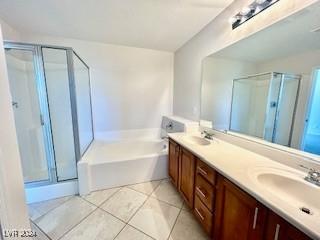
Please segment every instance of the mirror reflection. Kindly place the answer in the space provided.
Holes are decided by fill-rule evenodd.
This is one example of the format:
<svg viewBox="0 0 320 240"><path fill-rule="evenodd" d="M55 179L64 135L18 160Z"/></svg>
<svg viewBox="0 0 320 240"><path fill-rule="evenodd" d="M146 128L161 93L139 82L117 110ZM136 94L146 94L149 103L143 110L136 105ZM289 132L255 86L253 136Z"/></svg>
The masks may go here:
<svg viewBox="0 0 320 240"><path fill-rule="evenodd" d="M316 11L311 11L301 15L295 15L276 24L205 58L202 65L201 111L200 124L203 127L245 135L269 142L293 148L320 155L320 32L311 31L319 25Z"/></svg>

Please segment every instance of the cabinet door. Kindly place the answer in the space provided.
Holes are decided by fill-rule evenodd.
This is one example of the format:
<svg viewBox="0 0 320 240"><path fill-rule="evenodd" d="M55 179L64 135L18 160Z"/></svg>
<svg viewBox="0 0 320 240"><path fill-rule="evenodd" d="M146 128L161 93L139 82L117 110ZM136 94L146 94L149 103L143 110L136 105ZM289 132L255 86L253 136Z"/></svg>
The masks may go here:
<svg viewBox="0 0 320 240"><path fill-rule="evenodd" d="M168 168L169 174L169 176L176 187L178 187L178 183L179 165L179 149L180 149L179 145L171 140L169 142L169 165L168 163L169 169Z"/></svg>
<svg viewBox="0 0 320 240"><path fill-rule="evenodd" d="M194 155L185 149L183 147L181 150L179 173L179 189L183 196L186 202L190 208L193 208L194 198L194 191L195 173L196 159Z"/></svg>
<svg viewBox="0 0 320 240"><path fill-rule="evenodd" d="M264 240L311 240L310 238L303 233L298 230L279 216L271 211L269 211L266 229L264 236Z"/></svg>
<svg viewBox="0 0 320 240"><path fill-rule="evenodd" d="M223 177L219 176L218 178L216 204L216 212L214 224L214 239L225 240L257 240L262 239L263 235L264 224L266 217L267 209L253 198Z"/></svg>

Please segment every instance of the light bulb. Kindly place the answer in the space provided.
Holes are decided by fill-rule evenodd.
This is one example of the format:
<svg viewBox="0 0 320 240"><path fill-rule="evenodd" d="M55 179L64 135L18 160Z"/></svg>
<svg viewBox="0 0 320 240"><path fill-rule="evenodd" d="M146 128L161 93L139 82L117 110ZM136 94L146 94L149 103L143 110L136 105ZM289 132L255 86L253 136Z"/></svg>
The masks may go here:
<svg viewBox="0 0 320 240"><path fill-rule="evenodd" d="M255 0L255 1L258 5L262 5L266 3L267 2L269 2L269 0Z"/></svg>
<svg viewBox="0 0 320 240"><path fill-rule="evenodd" d="M240 14L244 16L248 16L254 9L251 7L244 7L240 12Z"/></svg>
<svg viewBox="0 0 320 240"><path fill-rule="evenodd" d="M241 17L238 15L235 16L230 18L229 21L232 25L233 24L241 20Z"/></svg>

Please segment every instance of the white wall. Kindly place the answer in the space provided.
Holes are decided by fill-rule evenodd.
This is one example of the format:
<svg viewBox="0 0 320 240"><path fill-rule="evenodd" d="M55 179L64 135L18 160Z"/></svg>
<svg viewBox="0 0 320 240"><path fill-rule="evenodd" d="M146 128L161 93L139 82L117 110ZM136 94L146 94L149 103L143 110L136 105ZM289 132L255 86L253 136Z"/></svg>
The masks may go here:
<svg viewBox="0 0 320 240"><path fill-rule="evenodd" d="M10 40L19 41L20 39L20 33L11 26L6 22L2 19L0 17L0 24L2 28L2 33L4 41L5 40Z"/></svg>
<svg viewBox="0 0 320 240"><path fill-rule="evenodd" d="M1 224L3 229L29 229L30 227L25 200L22 170L17 142L13 110L11 104L11 97L7 72L3 46L2 40L1 27L0 28L0 110L1 114L0 135L0 214Z"/></svg>
<svg viewBox="0 0 320 240"><path fill-rule="evenodd" d="M200 94L201 62L203 58L221 49L262 29L267 26L272 24L281 19L317 1L315 0L282 0L278 2L270 8L253 18L244 25L232 31L231 26L228 20L244 6L248 4L248 0L236 0L200 32L189 41L175 53L175 58L174 63L175 67L174 74L174 97L173 110L175 115L179 115L194 120L199 120Z"/></svg>
<svg viewBox="0 0 320 240"><path fill-rule="evenodd" d="M149 128L159 128L161 123L161 116L164 115L172 114L173 84L173 53L146 49L106 44L70 39L59 38L29 34L23 34L21 38L21 42L28 42L67 46L71 46L90 67L92 95L94 126L95 132Z"/></svg>
<svg viewBox="0 0 320 240"><path fill-rule="evenodd" d="M229 121L231 108L233 79L256 73L256 67L254 63L231 59L207 57L203 62L203 65L201 97L201 120L212 121L215 129L229 129Z"/></svg>

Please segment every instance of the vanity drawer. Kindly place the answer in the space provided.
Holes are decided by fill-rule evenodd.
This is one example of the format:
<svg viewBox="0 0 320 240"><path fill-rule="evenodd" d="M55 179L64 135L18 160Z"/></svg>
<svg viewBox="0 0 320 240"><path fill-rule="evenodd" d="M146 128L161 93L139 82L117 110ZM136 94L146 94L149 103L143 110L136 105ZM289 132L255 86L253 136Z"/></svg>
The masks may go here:
<svg viewBox="0 0 320 240"><path fill-rule="evenodd" d="M194 213L196 217L200 222L204 228L206 232L210 235L211 235L212 231L213 215L206 207L197 196L195 196L194 211Z"/></svg>
<svg viewBox="0 0 320 240"><path fill-rule="evenodd" d="M197 174L196 177L195 193L206 207L212 212L213 212L214 202L214 187L210 184L199 174Z"/></svg>
<svg viewBox="0 0 320 240"><path fill-rule="evenodd" d="M216 177L216 172L210 167L206 164L200 160L198 158L196 172L201 175L206 179L212 184L215 185Z"/></svg>

